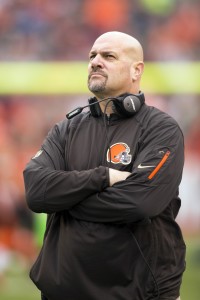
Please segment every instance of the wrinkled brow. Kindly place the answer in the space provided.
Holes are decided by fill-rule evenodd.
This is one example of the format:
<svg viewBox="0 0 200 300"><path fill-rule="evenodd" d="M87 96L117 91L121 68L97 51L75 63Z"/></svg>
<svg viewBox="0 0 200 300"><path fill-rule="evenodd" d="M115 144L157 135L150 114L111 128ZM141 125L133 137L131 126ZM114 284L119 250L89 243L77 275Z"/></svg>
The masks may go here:
<svg viewBox="0 0 200 300"><path fill-rule="evenodd" d="M100 51L95 50L91 50L91 53L90 51L89 56L93 55L97 55L98 53L102 55L102 56L111 55L109 54L113 55L117 55L117 53L115 51L111 50L98 50Z"/></svg>

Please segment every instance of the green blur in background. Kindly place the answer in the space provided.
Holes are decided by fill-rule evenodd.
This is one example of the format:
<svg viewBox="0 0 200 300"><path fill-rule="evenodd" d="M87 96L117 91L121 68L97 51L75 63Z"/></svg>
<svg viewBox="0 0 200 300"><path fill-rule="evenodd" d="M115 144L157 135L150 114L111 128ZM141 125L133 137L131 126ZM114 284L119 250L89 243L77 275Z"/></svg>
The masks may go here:
<svg viewBox="0 0 200 300"><path fill-rule="evenodd" d="M0 62L0 74L3 74L0 83L0 94L7 95L18 95L22 94L31 95L50 95L83 94L88 94L87 81L87 62L81 61L83 62L33 62ZM145 71L142 78L142 87L146 94L151 93L158 94L156 93L166 94L200 94L199 76L200 72L200 61L194 62L145 62Z"/></svg>

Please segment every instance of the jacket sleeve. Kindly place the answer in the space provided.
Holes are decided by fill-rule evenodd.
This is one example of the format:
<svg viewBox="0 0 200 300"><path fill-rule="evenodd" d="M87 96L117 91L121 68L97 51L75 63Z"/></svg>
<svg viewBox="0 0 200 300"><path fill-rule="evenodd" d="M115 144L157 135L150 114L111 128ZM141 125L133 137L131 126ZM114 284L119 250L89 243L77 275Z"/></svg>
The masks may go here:
<svg viewBox="0 0 200 300"><path fill-rule="evenodd" d="M152 126L149 124L148 128L142 136L138 144L138 150L133 163L132 174L125 180L117 183L111 187L107 187L104 191L91 195L85 201L80 203L70 211L71 215L77 218L88 221L99 222L112 222L123 223L136 222L154 217L160 214L177 195L179 185L181 180L184 161L184 143L182 133L176 122L164 122Z"/></svg>
<svg viewBox="0 0 200 300"><path fill-rule="evenodd" d="M24 178L26 198L29 208L35 212L52 213L64 210L68 210L81 201L88 197L93 193L99 192L103 189L108 186L109 182L108 177L108 171L106 167L101 166L94 169L82 171L65 171L64 150L64 144L61 138L60 130L57 124L50 132L42 145L41 149L30 161L27 165L24 171Z"/></svg>

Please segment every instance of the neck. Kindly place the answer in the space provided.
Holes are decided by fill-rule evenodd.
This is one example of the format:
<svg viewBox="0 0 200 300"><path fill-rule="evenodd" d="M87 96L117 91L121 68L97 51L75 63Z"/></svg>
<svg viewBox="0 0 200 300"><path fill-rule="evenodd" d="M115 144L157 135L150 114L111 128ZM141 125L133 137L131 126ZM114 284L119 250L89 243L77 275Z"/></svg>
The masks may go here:
<svg viewBox="0 0 200 300"><path fill-rule="evenodd" d="M102 113L103 112L104 114L104 111L107 115L111 115L109 114L113 113L112 105L112 101L108 100L104 101L99 103Z"/></svg>

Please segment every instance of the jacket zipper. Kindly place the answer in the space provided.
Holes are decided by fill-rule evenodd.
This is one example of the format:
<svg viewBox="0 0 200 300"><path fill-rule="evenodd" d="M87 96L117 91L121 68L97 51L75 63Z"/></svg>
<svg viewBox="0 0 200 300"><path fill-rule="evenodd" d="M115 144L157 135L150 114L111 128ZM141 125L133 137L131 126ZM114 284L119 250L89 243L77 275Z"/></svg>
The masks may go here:
<svg viewBox="0 0 200 300"><path fill-rule="evenodd" d="M108 128L106 127L106 136L108 147L108 152L109 158L108 162L111 163L111 151L110 144L108 136ZM110 115L106 115L106 118L107 122L106 126L108 126L110 125Z"/></svg>
<svg viewBox="0 0 200 300"><path fill-rule="evenodd" d="M108 127L110 124L110 115L106 115L107 123Z"/></svg>
<svg viewBox="0 0 200 300"><path fill-rule="evenodd" d="M149 180L151 180L158 172L165 163L167 160L170 154L170 151L167 151L161 160L158 164L150 174L148 177Z"/></svg>

